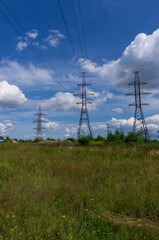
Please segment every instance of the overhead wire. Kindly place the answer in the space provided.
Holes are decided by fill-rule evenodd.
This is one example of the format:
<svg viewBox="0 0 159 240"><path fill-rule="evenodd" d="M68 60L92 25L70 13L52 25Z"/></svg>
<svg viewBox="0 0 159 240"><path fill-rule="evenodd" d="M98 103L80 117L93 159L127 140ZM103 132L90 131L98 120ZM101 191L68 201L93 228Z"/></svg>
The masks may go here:
<svg viewBox="0 0 159 240"><path fill-rule="evenodd" d="M48 25L49 30L52 30L50 31L54 30L51 25L45 12L43 7L42 6L40 2L40 0L36 0L36 1L38 5L45 20L47 25ZM61 52L61 56L62 55L67 66L70 67L68 62L62 49L58 43L58 46L57 46L60 52Z"/></svg>
<svg viewBox="0 0 159 240"><path fill-rule="evenodd" d="M7 10L11 16L17 24L24 34L26 34L26 30L24 28L18 20L13 13L9 8L6 3L2 0L0 0L3 5ZM38 52L41 56L47 63L49 66L49 64L43 53L35 46L37 45L34 45L34 46ZM33 42L34 41L27 41L27 45L31 45L29 44ZM22 35L23 41L25 39L26 40ZM50 65L49 67L51 67Z"/></svg>
<svg viewBox="0 0 159 240"><path fill-rule="evenodd" d="M69 40L73 53L76 61L77 67L80 73L81 73L81 71L77 56L73 43L71 37L67 24L64 14L61 3L60 4L60 0L57 0L61 15L62 15L62 17L66 30Z"/></svg>
<svg viewBox="0 0 159 240"><path fill-rule="evenodd" d="M86 43L86 39L85 34L83 20L82 13L81 9L80 0L78 0L78 5L80 16L81 23L83 36L84 42L85 52L87 60L88 58L88 52Z"/></svg>
<svg viewBox="0 0 159 240"><path fill-rule="evenodd" d="M26 39L20 32L12 22L3 11L4 10L0 9L0 13L5 17L8 22L16 32L23 40L27 45L29 48L38 59L45 68L52 68L52 67L45 57L43 53L34 45L34 46L43 59L41 59L34 49L30 44L31 42L32 44L32 41L30 42L26 40ZM18 20L13 13L6 4L3 0L0 0L3 5L7 10L11 16L17 24L23 33L26 34L26 30L24 28ZM56 77L57 81L61 84L61 81L59 79L60 76L53 70L53 72ZM44 63L44 60L43 62L44 59L45 61L47 63ZM64 87L65 89L67 88L65 87Z"/></svg>
<svg viewBox="0 0 159 240"><path fill-rule="evenodd" d="M37 56L37 54L33 48L31 47L29 43L25 38L19 31L15 26L10 20L7 16L3 11L4 10L0 9L0 14L1 12L2 16L4 16L7 21L15 31L23 40L27 45L29 48L41 63L46 69L47 67L39 56L38 54Z"/></svg>
<svg viewBox="0 0 159 240"><path fill-rule="evenodd" d="M78 23L76 15L75 7L73 1L74 0L70 0L71 2L72 9L74 18L75 25L77 33L77 36L79 41L81 52L81 56L84 57L82 43L80 35Z"/></svg>
<svg viewBox="0 0 159 240"><path fill-rule="evenodd" d="M80 18L81 25L83 38L85 53L85 57L88 61L89 60L88 51L86 40L85 30L84 27L84 23L82 14L82 10L80 2L80 0L76 0L78 1L78 6ZM91 77L89 75L90 71L91 73L90 68L88 63L88 69L89 73L88 71L88 77ZM95 92L94 88L93 88L91 84L91 89Z"/></svg>

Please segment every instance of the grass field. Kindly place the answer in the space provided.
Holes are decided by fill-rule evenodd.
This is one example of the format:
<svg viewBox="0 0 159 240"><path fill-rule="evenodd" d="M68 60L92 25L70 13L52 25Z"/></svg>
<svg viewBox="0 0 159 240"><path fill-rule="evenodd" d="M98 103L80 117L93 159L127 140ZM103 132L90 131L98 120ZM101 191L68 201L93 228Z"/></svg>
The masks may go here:
<svg viewBox="0 0 159 240"><path fill-rule="evenodd" d="M30 240L39 239L83 240L87 239L94 240L102 240L106 239L111 240L146 240L159 239L159 146L155 148L147 146L140 147L112 146L90 146L84 147L71 144L59 144L55 143L49 144L27 144L21 143L17 144L5 143L0 146L0 239L16 239L21 240L26 239Z"/></svg>

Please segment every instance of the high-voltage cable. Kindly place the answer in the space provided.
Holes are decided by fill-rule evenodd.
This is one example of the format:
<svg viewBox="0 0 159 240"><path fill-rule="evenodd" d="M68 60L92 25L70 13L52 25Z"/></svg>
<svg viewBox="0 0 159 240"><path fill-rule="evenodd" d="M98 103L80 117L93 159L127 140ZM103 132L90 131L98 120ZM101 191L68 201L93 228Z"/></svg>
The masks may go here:
<svg viewBox="0 0 159 240"><path fill-rule="evenodd" d="M71 4L73 12L74 20L76 28L77 34L78 39L80 44L81 53L82 59L84 57L82 43L79 30L78 23L77 19L76 14L75 8L73 0L69 0L71 1Z"/></svg>
<svg viewBox="0 0 159 240"><path fill-rule="evenodd" d="M81 8L80 1L81 0L78 0L78 4L80 15L81 24L82 28L83 37L84 41L84 45L85 49L86 57L88 60L88 53L87 49L86 40L85 34L83 21Z"/></svg>
<svg viewBox="0 0 159 240"><path fill-rule="evenodd" d="M47 67L43 61L35 51L30 45L29 43L25 38L19 31L12 22L3 11L4 10L0 9L0 12L6 19L11 26L16 32L23 40L27 45L29 48L41 63L46 69Z"/></svg>
<svg viewBox="0 0 159 240"><path fill-rule="evenodd" d="M25 39L25 38L16 27L3 11L0 8L0 13L4 16L9 23L16 32L23 40L27 45L29 48L38 59L45 68L52 68L52 67L47 60L42 52L35 46L34 46L35 48L41 56L40 58L39 56L34 49L34 48L29 44L33 42L31 40L30 42ZM3 0L0 0L11 16L17 24L23 33L26 34L26 31L22 25L18 20L13 13L6 4ZM60 84L61 86L61 81L59 80L60 76L54 71L53 71L55 76L57 80ZM64 86L63 87L66 89ZM42 59L43 57L43 61Z"/></svg>
<svg viewBox="0 0 159 240"><path fill-rule="evenodd" d="M78 64L78 60L76 52L73 44L69 30L67 24L64 14L60 1L61 0L57 0L58 4L62 17L66 30L69 40L73 53L76 61L79 72L81 72L79 62Z"/></svg>
<svg viewBox="0 0 159 240"><path fill-rule="evenodd" d="M51 25L45 12L44 9L41 4L39 0L36 0L38 5L45 20L47 25L48 25L49 30L54 30ZM57 46L59 50L60 51L62 56L63 56L65 63L66 61L67 66L69 66L68 62L61 47L60 46L60 45Z"/></svg>
<svg viewBox="0 0 159 240"><path fill-rule="evenodd" d="M7 10L16 23L24 34L26 34L26 31L22 25L18 20L10 9L7 5L3 0L0 0L3 5ZM26 40L25 37L23 37L21 33L18 30L16 31L25 42L29 48L35 52L37 58L37 55L33 48L30 45L31 42L32 44L32 41L29 42L29 41ZM40 50L35 46L34 46L38 52L41 56L47 63L49 66L49 62L48 64L47 60ZM6 17L8 18L7 21L9 20L9 24L11 22L12 24L13 25L14 25L9 19L4 13L3 15L6 19ZM14 26L14 30L16 27ZM45 64L43 63L42 63L43 65ZM49 68L46 66L45 66L45 67ZM39 60L42 61L44 60Z"/></svg>

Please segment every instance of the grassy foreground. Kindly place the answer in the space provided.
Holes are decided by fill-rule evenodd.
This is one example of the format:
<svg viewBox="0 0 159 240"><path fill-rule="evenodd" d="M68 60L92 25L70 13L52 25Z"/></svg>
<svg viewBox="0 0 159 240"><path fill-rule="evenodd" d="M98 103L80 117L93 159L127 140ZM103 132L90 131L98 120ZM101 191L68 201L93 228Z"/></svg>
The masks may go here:
<svg viewBox="0 0 159 240"><path fill-rule="evenodd" d="M44 144L10 144L5 143L0 146L0 239L16 239L21 240L25 239L32 240L36 239L41 240L57 239L68 240L102 240L106 239L111 240L146 240L159 239L159 147L155 149L148 147L127 147L117 146L113 147L109 146L93 146L83 147L70 145Z"/></svg>

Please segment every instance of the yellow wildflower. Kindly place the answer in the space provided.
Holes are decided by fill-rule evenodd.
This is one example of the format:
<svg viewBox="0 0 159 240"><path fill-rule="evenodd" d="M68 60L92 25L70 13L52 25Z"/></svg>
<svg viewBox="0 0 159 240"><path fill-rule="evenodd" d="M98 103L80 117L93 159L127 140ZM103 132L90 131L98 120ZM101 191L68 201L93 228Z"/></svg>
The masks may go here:
<svg viewBox="0 0 159 240"><path fill-rule="evenodd" d="M15 215L13 215L12 218L15 218Z"/></svg>
<svg viewBox="0 0 159 240"><path fill-rule="evenodd" d="M10 232L13 232L14 230L14 228L10 229Z"/></svg>
<svg viewBox="0 0 159 240"><path fill-rule="evenodd" d="M65 219L66 217L66 215L61 216Z"/></svg>
<svg viewBox="0 0 159 240"><path fill-rule="evenodd" d="M11 216L7 215L6 214L6 218L9 218Z"/></svg>

